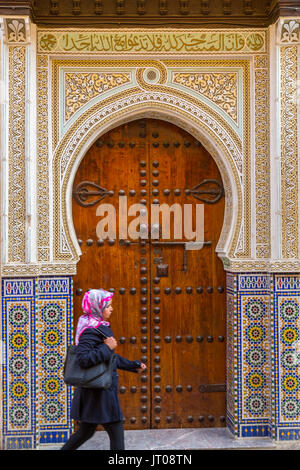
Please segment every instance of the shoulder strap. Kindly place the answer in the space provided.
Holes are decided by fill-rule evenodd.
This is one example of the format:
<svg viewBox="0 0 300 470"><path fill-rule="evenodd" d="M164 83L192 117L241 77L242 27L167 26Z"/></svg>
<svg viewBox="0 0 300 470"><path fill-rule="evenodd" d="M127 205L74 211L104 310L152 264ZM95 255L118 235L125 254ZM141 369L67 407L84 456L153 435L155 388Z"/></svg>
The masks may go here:
<svg viewBox="0 0 300 470"><path fill-rule="evenodd" d="M104 333L103 332L100 327L100 326L96 328L95 329L95 330L100 332L105 338L108 338L108 336Z"/></svg>
<svg viewBox="0 0 300 470"><path fill-rule="evenodd" d="M98 328L94 328L101 333L105 338L107 338L109 337L105 334L103 332L100 328L101 327L96 327ZM116 358L114 351L111 352L113 353L112 356L114 359L115 361L115 356Z"/></svg>

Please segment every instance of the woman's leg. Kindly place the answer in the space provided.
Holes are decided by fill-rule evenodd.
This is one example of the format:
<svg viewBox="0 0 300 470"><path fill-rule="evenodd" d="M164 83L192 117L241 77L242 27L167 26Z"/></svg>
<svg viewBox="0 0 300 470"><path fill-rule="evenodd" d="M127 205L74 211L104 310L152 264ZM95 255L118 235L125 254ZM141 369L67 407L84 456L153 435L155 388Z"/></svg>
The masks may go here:
<svg viewBox="0 0 300 470"><path fill-rule="evenodd" d="M76 432L72 434L68 440L61 449L62 450L74 450L81 446L82 444L92 437L96 430L98 424L82 422L81 421L79 429Z"/></svg>
<svg viewBox="0 0 300 470"><path fill-rule="evenodd" d="M124 438L124 434L123 421L119 421L119 422L106 423L102 425L107 433L108 433L110 440L110 450L123 450L125 449Z"/></svg>

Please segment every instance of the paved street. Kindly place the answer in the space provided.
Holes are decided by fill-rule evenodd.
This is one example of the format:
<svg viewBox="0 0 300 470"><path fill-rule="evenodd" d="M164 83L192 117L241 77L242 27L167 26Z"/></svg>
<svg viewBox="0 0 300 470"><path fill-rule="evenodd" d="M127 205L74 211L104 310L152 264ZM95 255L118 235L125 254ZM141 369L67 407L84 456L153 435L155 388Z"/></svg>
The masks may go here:
<svg viewBox="0 0 300 470"><path fill-rule="evenodd" d="M256 438L234 439L227 429L223 428L203 429L192 429L174 429L125 431L125 440L126 450L169 450L220 449L259 449L268 450L295 449L300 450L300 441L285 442L278 444L268 438ZM107 434L102 431L98 431L92 438L80 447L80 450L109 450L109 440ZM44 445L39 447L42 450L58 450L62 445Z"/></svg>

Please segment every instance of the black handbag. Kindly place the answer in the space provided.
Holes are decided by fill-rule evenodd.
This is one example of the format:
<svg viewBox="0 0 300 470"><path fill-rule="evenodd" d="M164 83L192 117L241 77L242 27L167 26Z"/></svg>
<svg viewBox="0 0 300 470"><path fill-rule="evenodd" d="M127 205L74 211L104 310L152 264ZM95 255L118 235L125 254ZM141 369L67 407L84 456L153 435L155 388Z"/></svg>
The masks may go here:
<svg viewBox="0 0 300 470"><path fill-rule="evenodd" d="M107 389L111 387L112 383L112 377L116 355L113 353L108 361L97 364L88 368L82 368L79 364L77 358L77 345L72 345L68 348L64 366L64 382L68 385L83 388L88 388ZM106 337L100 329L98 328L102 335Z"/></svg>

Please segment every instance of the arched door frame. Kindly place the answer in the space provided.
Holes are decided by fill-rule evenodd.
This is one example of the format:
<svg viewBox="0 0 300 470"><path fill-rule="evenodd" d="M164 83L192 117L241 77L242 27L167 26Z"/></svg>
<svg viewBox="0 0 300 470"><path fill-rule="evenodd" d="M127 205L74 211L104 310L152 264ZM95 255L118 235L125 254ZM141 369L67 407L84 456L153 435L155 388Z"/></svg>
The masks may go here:
<svg viewBox="0 0 300 470"><path fill-rule="evenodd" d="M75 175L81 161L89 148L100 136L123 123L143 118L152 118L164 120L174 124L188 132L202 143L215 160L221 175L225 192L225 208L224 219L221 233L216 250L220 257L230 257L236 247L241 227L243 211L242 200L242 187L235 159L231 155L230 148L236 148L235 142L231 141L230 137L224 128L209 115L209 122L193 117L184 110L180 110L169 103L152 101L129 106L121 111L113 113L106 118L100 120L82 131L83 123L71 136L75 145L70 154L70 139L62 139L54 155L53 162L54 192L54 199L57 203L55 207L59 206L59 213L53 214L53 233L60 232L60 244L61 246L62 230L69 246L69 254L61 258L77 263L81 254L72 219L72 188ZM54 246L54 258L59 254ZM65 158L64 169L62 173L62 163ZM71 158L65 159L68 151ZM88 120L93 123L93 117Z"/></svg>
<svg viewBox="0 0 300 470"><path fill-rule="evenodd" d="M116 96L115 102L106 109L99 103L85 113L79 118L62 138L55 150L52 161L53 197L53 205L51 219L53 239L52 252L53 261L63 263L70 273L75 274L77 264L80 258L81 250L77 240L72 218L72 190L75 177L78 168L87 151L98 138L110 130L127 122L144 118L152 118L169 122L176 125L189 133L201 142L214 159L220 172L225 192L225 207L223 225L216 249L219 258L235 258L234 253L238 246L245 221L243 189L245 184L243 177L243 157L241 140L228 123L207 106L200 104L194 107L187 101L180 101L178 97L172 95L170 89L170 94L141 92L134 97L124 98L122 103ZM230 377L234 376L234 361L227 361L227 369L226 373L229 389L230 387ZM227 414L231 404L227 402Z"/></svg>

